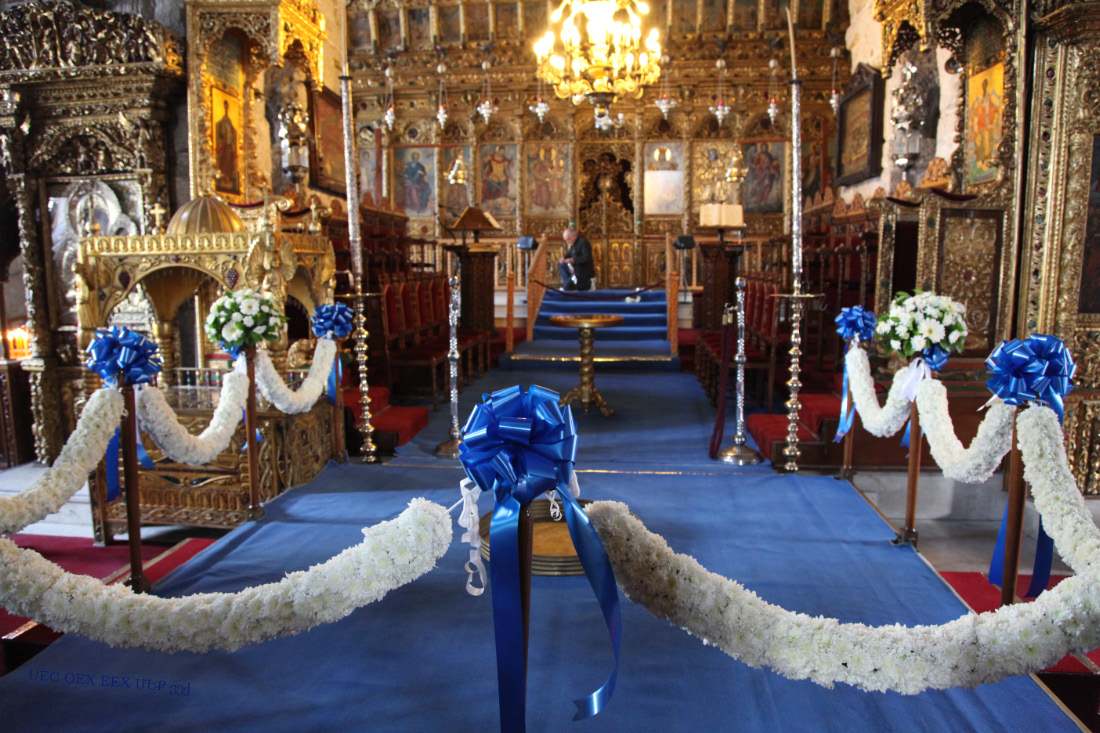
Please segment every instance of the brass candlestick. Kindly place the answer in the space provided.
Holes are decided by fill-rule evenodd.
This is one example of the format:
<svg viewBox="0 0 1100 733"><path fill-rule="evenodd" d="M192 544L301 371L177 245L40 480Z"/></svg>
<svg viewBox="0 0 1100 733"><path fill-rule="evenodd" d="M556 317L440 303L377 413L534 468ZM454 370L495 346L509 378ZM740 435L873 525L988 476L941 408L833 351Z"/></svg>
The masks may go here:
<svg viewBox="0 0 1100 733"><path fill-rule="evenodd" d="M731 465L745 466L760 463L763 459L760 453L746 444L744 413L744 368L746 360L745 353L745 294L746 280L742 276L735 279L737 306L737 353L735 359L737 366L736 399L737 406L736 421L736 429L731 446L718 454L718 460Z"/></svg>
<svg viewBox="0 0 1100 733"><path fill-rule="evenodd" d="M366 328L365 303L370 296L362 291L361 283L357 279L354 297L355 306L354 329L352 336L354 340L353 352L355 356L359 380L361 417L356 427L362 438L362 447L360 456L351 461L360 464L376 464L381 462L372 438L371 416L368 376L368 340L369 334Z"/></svg>
<svg viewBox="0 0 1100 733"><path fill-rule="evenodd" d="M449 324L449 350L448 354L450 383L450 406L451 426L449 439L438 444L434 451L435 455L443 458L458 459L460 454L459 448L462 437L459 421L458 390L458 367L459 357L457 332L460 307L460 268L456 266L456 273L450 279L451 294L448 318Z"/></svg>

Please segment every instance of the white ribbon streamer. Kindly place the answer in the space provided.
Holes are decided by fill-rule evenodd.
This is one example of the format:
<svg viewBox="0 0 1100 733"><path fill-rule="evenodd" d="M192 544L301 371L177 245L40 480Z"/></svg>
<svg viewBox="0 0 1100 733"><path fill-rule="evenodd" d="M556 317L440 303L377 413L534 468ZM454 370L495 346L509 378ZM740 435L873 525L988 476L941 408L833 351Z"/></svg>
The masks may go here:
<svg viewBox="0 0 1100 733"><path fill-rule="evenodd" d="M470 545L469 559L465 564L465 568L468 573L466 589L469 594L476 597L483 594L487 586L486 570L481 556L480 549L481 538L479 532L480 521L477 503L482 492L475 482L465 477L460 483L460 489L462 493L462 507L457 521L460 527L466 530L461 537L461 541ZM475 574L480 580L480 587L474 585Z"/></svg>

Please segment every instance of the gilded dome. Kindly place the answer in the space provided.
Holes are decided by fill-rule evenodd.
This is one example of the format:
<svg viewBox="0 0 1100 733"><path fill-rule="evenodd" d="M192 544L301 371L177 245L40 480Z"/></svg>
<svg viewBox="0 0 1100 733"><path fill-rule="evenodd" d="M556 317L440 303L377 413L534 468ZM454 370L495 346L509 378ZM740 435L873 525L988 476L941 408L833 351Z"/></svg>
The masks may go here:
<svg viewBox="0 0 1100 733"><path fill-rule="evenodd" d="M173 235L236 232L244 231L243 222L233 209L214 195L206 194L194 198L175 212L166 228L166 234Z"/></svg>

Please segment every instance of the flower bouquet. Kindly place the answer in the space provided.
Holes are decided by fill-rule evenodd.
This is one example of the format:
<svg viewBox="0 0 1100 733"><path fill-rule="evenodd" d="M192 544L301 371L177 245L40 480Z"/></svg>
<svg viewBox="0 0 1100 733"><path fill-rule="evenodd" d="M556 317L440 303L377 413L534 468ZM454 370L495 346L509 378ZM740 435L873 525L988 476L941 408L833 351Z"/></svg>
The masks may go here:
<svg viewBox="0 0 1100 733"><path fill-rule="evenodd" d="M269 298L251 289L244 289L226 293L214 302L205 322L205 329L208 340L217 343L234 358L238 357L242 349L256 345L265 340L274 340L278 338L281 326L287 319L277 309Z"/></svg>
<svg viewBox="0 0 1100 733"><path fill-rule="evenodd" d="M887 315L878 322L876 331L882 338L880 342L907 358L922 356L933 370L941 369L951 351L962 351L968 333L965 318L965 306L948 297L928 292L916 291L911 295L903 291L896 294Z"/></svg>

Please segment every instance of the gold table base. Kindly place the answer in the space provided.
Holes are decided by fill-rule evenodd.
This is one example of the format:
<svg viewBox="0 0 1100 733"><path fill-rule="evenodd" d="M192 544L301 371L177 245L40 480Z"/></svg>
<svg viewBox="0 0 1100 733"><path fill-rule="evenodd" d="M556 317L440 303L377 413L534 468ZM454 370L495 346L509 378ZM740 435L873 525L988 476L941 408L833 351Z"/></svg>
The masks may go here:
<svg viewBox="0 0 1100 733"><path fill-rule="evenodd" d="M615 411L608 406L594 384L594 328L622 325L623 319L622 315L589 314L552 315L549 322L554 326L578 329L580 363L579 374L580 383L560 399L559 406L564 406L579 398L586 413L593 405L597 406L604 417L611 417Z"/></svg>

